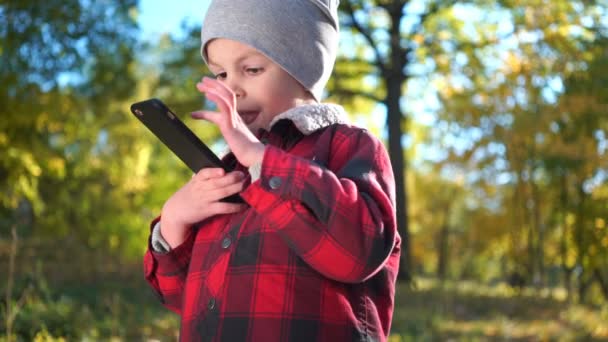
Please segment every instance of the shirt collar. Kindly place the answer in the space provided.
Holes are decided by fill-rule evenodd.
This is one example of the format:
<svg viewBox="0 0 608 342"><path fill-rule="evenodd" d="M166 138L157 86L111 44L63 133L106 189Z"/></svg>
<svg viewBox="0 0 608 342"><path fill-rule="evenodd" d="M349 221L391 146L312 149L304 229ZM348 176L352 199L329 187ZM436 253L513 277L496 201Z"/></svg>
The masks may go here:
<svg viewBox="0 0 608 342"><path fill-rule="evenodd" d="M343 107L337 104L323 103L316 104L309 104L297 106L286 111L274 117L270 123L269 128L272 131L275 125L282 120L290 120L294 125L302 134L307 135L311 134L313 132L331 125L340 123L344 124L349 122L347 115Z"/></svg>

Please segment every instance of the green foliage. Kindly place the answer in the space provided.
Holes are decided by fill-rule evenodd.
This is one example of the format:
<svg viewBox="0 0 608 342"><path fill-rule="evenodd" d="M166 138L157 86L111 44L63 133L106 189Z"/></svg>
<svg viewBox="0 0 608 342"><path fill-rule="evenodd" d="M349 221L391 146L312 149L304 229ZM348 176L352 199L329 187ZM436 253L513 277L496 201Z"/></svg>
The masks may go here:
<svg viewBox="0 0 608 342"><path fill-rule="evenodd" d="M0 270L7 276L0 285L5 303L1 305L3 314L15 314L15 321L2 319L2 329L12 328L13 335L25 340L48 340L54 337L73 339L103 339L115 337L140 340L149 335L169 336L174 334L176 317L163 309L154 297L141 297L145 287L140 266L123 266L139 263L147 244L150 220L156 216L167 197L192 176L191 172L128 112L130 103L152 97L162 97L186 122L185 112L201 108L202 98L193 85L205 72L201 58L193 49L198 43L193 34L181 41L169 38L158 44L144 44L137 41L135 0L94 4L52 1L42 4L27 2L0 4L0 19L7 25L0 28L1 53L0 78L7 90L0 93L0 224ZM213 142L218 136L217 130L202 126L197 130L206 141ZM182 55L175 53L183 42L191 45ZM16 269L9 273L7 260L15 257ZM38 265L41 271L31 276L32 265ZM134 286L128 289L121 285L123 280ZM39 286L47 281L52 284L44 289ZM17 232L16 238L11 237L11 229ZM18 245L16 256L10 250ZM66 287L66 283L76 284L72 289ZM152 63L147 56L158 56Z"/></svg>
<svg viewBox="0 0 608 342"><path fill-rule="evenodd" d="M462 186L468 190L463 206L454 207L456 223L462 234L452 242L468 251L451 260L453 273L485 279L518 272L537 285L564 283L573 299L575 286L580 300L605 301L607 252L603 225L608 214L604 205L606 177L605 173L606 99L604 74L606 45L601 15L606 7L593 2L581 3L565 1L537 2L510 1L497 3L480 1L468 11L488 10L479 16L479 21L464 24L457 19L457 7L428 21L425 28L439 39L445 35L446 41L432 49L418 50L419 56L431 59L437 95L441 105L427 142L444 152L439 159L428 160L421 165L433 164L450 184L456 178L465 180ZM443 198L427 184L417 181L413 187L421 187L417 194L429 193L430 199L420 201L432 211L434 202L441 203ZM428 241L437 229L427 223L416 238ZM438 249L419 248L417 260L427 260ZM561 277L550 276L553 269L563 273Z"/></svg>
<svg viewBox="0 0 608 342"><path fill-rule="evenodd" d="M75 340L106 340L113 339L122 341L139 340L154 338L167 338L177 333L178 317L161 306L151 291L141 291L145 285L144 280L137 274L138 266L128 265L132 275L122 279L115 278L92 282L83 282L60 286L50 287L42 274L32 274L20 282L17 289L23 303L13 327L13 335L24 341L63 339L70 341ZM0 336L5 332L1 325Z"/></svg>
<svg viewBox="0 0 608 342"><path fill-rule="evenodd" d="M7 31L0 31L3 63L0 70L0 79L8 90L0 95L0 149L7 152L0 155L0 210L7 225L0 226L0 233L5 234L13 222L30 222L20 225L19 235L25 239L34 234L46 238L59 238L70 235L80 243L95 249L104 249L131 259L140 258L145 246L149 222L159 211L165 199L190 177L190 172L128 112L130 103L154 96L162 98L185 119L185 112L201 108L202 99L193 85L204 72L202 60L194 50L193 34L182 41L167 40L157 47L139 43L136 39L135 1L123 1L108 5L95 4L85 8L78 2L55 4L51 1L42 6L27 2L2 5L0 15L6 18L9 26ZM198 128L205 141L214 141L218 136L217 130ZM146 62L146 54L157 55L162 71L149 72L158 66ZM176 46L184 47L183 43L191 44L182 55L176 53Z"/></svg>
<svg viewBox="0 0 608 342"><path fill-rule="evenodd" d="M93 4L85 8L80 2L46 2L42 4L26 1L1 4L1 11L6 30L0 31L2 62L0 78L6 89L0 97L0 112L3 118L0 124L0 148L5 151L0 157L0 185L3 189L0 202L7 221L27 221L29 230L21 230L20 235L38 233L43 236L80 235L86 244L92 232L98 238L106 233L101 228L100 213L111 215L123 209L111 202L113 196L122 198L108 186L113 184L112 166L105 163L112 152L111 131L126 117L121 103L129 94L135 82L129 70L133 59L132 49L135 45L136 26L131 11L135 5L135 1L121 1L111 5ZM127 179L125 172L119 179Z"/></svg>
<svg viewBox="0 0 608 342"><path fill-rule="evenodd" d="M439 275L446 288L423 285L417 290L399 288L392 340L583 339L606 338L606 300L608 296L608 181L606 170L608 151L608 103L606 3L595 1L434 1L415 6L395 1L356 1L341 1L344 44L328 88L329 100L344 104L355 120L383 137L377 115L387 110L408 120L397 121L408 144L395 152L408 160L409 217L414 265L419 273ZM15 288L5 301L7 283L1 282L2 308L16 307L13 334L24 340L97 339L137 340L174 336L178 318L164 309L146 289L138 264L148 239L148 222L158 214L165 199L191 177L191 172L128 112L130 103L151 97L162 98L205 142L216 143L220 137L216 127L189 119L187 113L205 106L205 101L194 85L208 72L199 53L199 26L185 27L182 39L166 35L156 42L137 41L136 1L90 2L44 1L0 1L0 79L4 91L0 92L0 272L5 275L12 245L11 229L18 231L19 248L16 257ZM502 284L486 288L475 282L476 292L449 279L471 279L498 283L514 272L522 274L529 286L520 298ZM603 307L598 311L584 305L567 306L564 298ZM396 37L391 14L404 15ZM350 12L368 35L362 35ZM397 93L388 85L398 80ZM559 298L548 297L546 293L559 293ZM425 121L415 114L425 111Z"/></svg>
<svg viewBox="0 0 608 342"><path fill-rule="evenodd" d="M184 34L182 38L175 38L168 35L163 36L156 47L162 69L153 81L152 86L155 96L163 99L176 113L180 114L187 125L205 142L214 142L221 138L219 131L215 126L191 119L187 113L203 108L206 104L204 97L196 88L196 84L205 76L212 76L202 58L200 51L200 26L183 26ZM141 72L148 72L154 66L148 65Z"/></svg>

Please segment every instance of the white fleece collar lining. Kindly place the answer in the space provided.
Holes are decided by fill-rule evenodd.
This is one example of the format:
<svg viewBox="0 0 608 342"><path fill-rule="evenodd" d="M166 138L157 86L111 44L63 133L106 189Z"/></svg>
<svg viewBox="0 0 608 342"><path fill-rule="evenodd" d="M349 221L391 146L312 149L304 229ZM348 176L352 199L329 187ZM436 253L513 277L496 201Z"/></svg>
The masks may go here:
<svg viewBox="0 0 608 342"><path fill-rule="evenodd" d="M285 119L290 120L302 134L309 135L315 131L329 126L333 124L345 124L349 123L348 117L343 107L336 104L310 104L298 106L290 109L280 114L273 118L269 125L269 130L279 121ZM248 170L251 176L252 181L259 179L261 172L261 162L250 166Z"/></svg>
<svg viewBox="0 0 608 342"><path fill-rule="evenodd" d="M323 104L310 104L298 106L290 109L274 117L270 123L269 129L280 120L285 119L292 121L299 131L305 135L309 135L315 131L337 123L345 124L349 122L346 112L342 106L335 104Z"/></svg>

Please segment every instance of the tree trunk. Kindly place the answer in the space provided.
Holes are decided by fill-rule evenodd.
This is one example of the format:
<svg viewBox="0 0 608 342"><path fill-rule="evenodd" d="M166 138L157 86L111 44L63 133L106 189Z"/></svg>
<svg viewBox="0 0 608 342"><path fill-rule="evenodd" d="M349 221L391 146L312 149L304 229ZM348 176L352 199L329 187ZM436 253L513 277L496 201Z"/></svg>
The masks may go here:
<svg viewBox="0 0 608 342"><path fill-rule="evenodd" d="M603 277L601 272L599 268L595 268L594 271L594 275L600 286L600 289L603 296L606 301L608 301L608 280Z"/></svg>
<svg viewBox="0 0 608 342"><path fill-rule="evenodd" d="M374 65L377 69L386 88L386 94L384 98L378 99L387 109L386 123L388 130L388 150L395 179L396 211L396 217L397 229L401 237L401 256L398 280L409 282L413 281L410 242L406 176L407 167L401 140L407 128L407 118L401 110L400 101L402 94L402 89L408 79L408 75L404 67L408 64L408 54L412 51L402 44L401 26L405 13L404 9L408 1L397 1L377 2L378 7L385 9L390 17L388 31L390 38L387 56L383 54L373 36L371 28L358 20L356 12L362 9L346 0L342 6L351 19L350 24L353 29L359 32L374 52L375 58ZM362 5L358 1L356 5Z"/></svg>
<svg viewBox="0 0 608 342"><path fill-rule="evenodd" d="M567 262L568 244L569 232L566 220L566 216L568 204L568 187L565 172L561 174L560 181L560 202L562 214L561 213L562 218L560 223L562 227L562 231L560 235L560 251L561 267L563 274L563 285L566 289L567 293L567 299L568 303L571 303L573 299L573 295L572 276L574 268L568 266Z"/></svg>
<svg viewBox="0 0 608 342"><path fill-rule="evenodd" d="M389 140L389 152L395 177L396 189L396 204L397 226L402 239L400 267L398 278L406 282L411 282L413 278L410 244L408 207L406 178L407 167L401 142L403 134L403 127L407 127L407 119L401 111L400 102L403 84L408 80L404 70L407 60L407 52L401 45L401 37L400 26L403 15L403 6L396 2L389 8L389 14L391 18L391 25L389 29L390 39L390 63L386 65L384 77L387 88L387 93L384 103L387 109L387 121Z"/></svg>
<svg viewBox="0 0 608 342"><path fill-rule="evenodd" d="M534 285L536 270L535 264L534 229L534 225L531 218L529 204L532 200L529 188L530 188L530 182L525 180L525 171L523 168L520 172L520 176L522 189L521 196L521 201L522 223L526 230L526 257L522 264L525 265L526 278Z"/></svg>
<svg viewBox="0 0 608 342"><path fill-rule="evenodd" d="M536 233L534 237L534 260L531 261L535 266L535 274L533 275L534 285L538 288L544 287L546 282L545 279L544 244L544 225L541 221L540 203L541 203L538 187L533 178L530 182L531 188L531 196L533 205L532 210L532 226L534 227L533 231ZM531 172L535 172L534 167Z"/></svg>
<svg viewBox="0 0 608 342"><path fill-rule="evenodd" d="M396 203L397 227L402 239L401 246L401 255L399 275L399 280L412 281L411 266L411 261L410 240L408 224L407 195L405 178L406 172L406 166L403 149L401 143L403 118L400 110L399 101L401 94L401 82L393 76L393 80L387 80L388 91L385 103L387 107L387 121L389 145L389 153L395 178L396 192Z"/></svg>
<svg viewBox="0 0 608 342"><path fill-rule="evenodd" d="M577 270L579 280L578 287L579 301L584 304L585 301L585 296L587 292L590 281L585 281L584 277L586 273L584 261L587 253L587 246L585 242L584 221L584 217L585 195L582 182L577 185L579 200L576 207L575 215L574 236L574 240L576 244L576 259L575 268L581 268Z"/></svg>
<svg viewBox="0 0 608 342"><path fill-rule="evenodd" d="M569 304L574 302L574 297L572 279L573 271L574 269L566 266L565 263L562 263L562 267L564 286L566 289L566 300Z"/></svg>
<svg viewBox="0 0 608 342"><path fill-rule="evenodd" d="M585 279L585 274L581 273L579 277L578 290L579 303L584 304L588 303L587 302L587 294L589 289L593 283L595 278L593 275Z"/></svg>
<svg viewBox="0 0 608 342"><path fill-rule="evenodd" d="M447 273L448 265L448 255L449 227L446 219L439 232L439 235L437 239L438 243L437 275L441 283L445 281Z"/></svg>

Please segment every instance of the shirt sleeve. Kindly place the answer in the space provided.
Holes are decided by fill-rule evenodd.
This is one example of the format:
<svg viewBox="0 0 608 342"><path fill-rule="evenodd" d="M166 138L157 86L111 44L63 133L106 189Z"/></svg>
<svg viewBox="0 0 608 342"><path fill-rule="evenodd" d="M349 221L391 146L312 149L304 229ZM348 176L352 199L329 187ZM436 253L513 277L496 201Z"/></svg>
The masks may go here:
<svg viewBox="0 0 608 342"><path fill-rule="evenodd" d="M310 266L330 279L351 283L362 282L375 274L384 265L395 246L397 236L394 203L394 179L389 157L382 143L365 130L351 128L336 130L330 148L328 168L322 166L313 161L293 155L272 146L267 146L263 161L260 179L240 194L254 209L266 217L271 229L275 229L291 248Z"/></svg>
<svg viewBox="0 0 608 342"><path fill-rule="evenodd" d="M144 270L145 278L157 295L162 304L173 311L179 314L181 313L182 296L188 268L192 252L192 248L195 234L190 229L190 233L182 244L167 252L157 252L152 244L152 233L149 242L148 249L144 257ZM160 219L158 218L151 223L151 230L153 231Z"/></svg>

